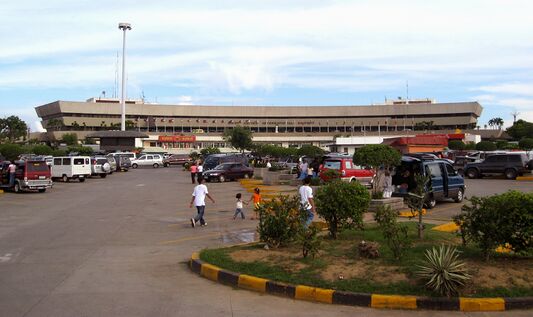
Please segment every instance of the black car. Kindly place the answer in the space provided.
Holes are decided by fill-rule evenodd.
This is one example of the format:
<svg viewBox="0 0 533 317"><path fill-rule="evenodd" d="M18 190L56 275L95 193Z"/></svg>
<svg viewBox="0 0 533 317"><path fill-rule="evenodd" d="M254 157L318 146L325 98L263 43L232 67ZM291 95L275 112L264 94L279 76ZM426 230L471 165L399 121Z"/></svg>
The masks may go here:
<svg viewBox="0 0 533 317"><path fill-rule="evenodd" d="M173 154L163 159L163 163L164 167L168 167L172 165L186 165L184 164L191 162L190 158L188 154Z"/></svg>
<svg viewBox="0 0 533 317"><path fill-rule="evenodd" d="M508 153L506 154L494 154L489 156L484 160L480 162L467 163L464 169L465 173L468 178L477 178L491 174L503 174L508 179L514 179L518 176L528 172L528 159L526 155L521 153Z"/></svg>
<svg viewBox="0 0 533 317"><path fill-rule="evenodd" d="M241 163L247 166L249 161L248 157L242 154L236 154L230 153L228 154L214 154L207 156L203 164L204 170L208 170L213 169L219 165L225 163Z"/></svg>
<svg viewBox="0 0 533 317"><path fill-rule="evenodd" d="M232 180L244 178L249 178L253 176L253 168L247 166L242 163L225 163L217 166L213 169L206 171L204 171L202 177L209 182L214 180L218 180L219 182L223 182L227 180Z"/></svg>

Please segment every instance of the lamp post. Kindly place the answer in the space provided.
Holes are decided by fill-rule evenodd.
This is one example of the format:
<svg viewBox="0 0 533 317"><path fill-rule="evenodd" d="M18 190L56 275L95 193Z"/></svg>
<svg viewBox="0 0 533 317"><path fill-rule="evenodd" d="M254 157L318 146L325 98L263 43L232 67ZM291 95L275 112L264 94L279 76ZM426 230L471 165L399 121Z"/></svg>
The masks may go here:
<svg viewBox="0 0 533 317"><path fill-rule="evenodd" d="M127 30L131 30L131 24L127 23L119 23L118 28L123 31L123 43L122 66L122 72L121 95L121 131L125 131L126 130L125 123L125 111L126 113L125 105L125 60L126 38L126 32Z"/></svg>

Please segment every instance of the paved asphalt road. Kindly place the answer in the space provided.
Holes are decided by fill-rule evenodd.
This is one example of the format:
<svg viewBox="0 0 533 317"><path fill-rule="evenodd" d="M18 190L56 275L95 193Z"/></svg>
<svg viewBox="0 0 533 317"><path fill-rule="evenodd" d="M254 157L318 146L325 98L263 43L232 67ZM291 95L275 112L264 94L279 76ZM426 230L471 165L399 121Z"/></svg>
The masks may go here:
<svg viewBox="0 0 533 317"><path fill-rule="evenodd" d="M125 173L116 173L105 179L95 178L83 183L57 183L52 190L44 194L33 193L21 194L6 193L0 196L0 316L284 316L429 316L467 315L458 312L394 311L310 303L254 293L222 286L191 273L185 264L192 252L207 247L214 247L246 241L252 238L256 222L249 220L231 221L235 193L243 191L237 182L208 184L217 204L207 206L207 227L192 229L188 220L195 211L188 208L192 188L188 175L177 168L135 170ZM533 191L533 183L477 180L468 182L468 193L499 192L508 188L522 186L524 190ZM458 204L446 203L438 206L429 216L444 217ZM530 311L516 311L505 314L515 316L530 316ZM501 316L503 313L486 313L482 316Z"/></svg>

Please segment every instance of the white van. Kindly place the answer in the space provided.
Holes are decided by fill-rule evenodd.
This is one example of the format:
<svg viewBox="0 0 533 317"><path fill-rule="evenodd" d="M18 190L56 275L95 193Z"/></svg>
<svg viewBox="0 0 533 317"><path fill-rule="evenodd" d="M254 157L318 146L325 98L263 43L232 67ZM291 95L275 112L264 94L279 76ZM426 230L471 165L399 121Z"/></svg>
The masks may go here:
<svg viewBox="0 0 533 317"><path fill-rule="evenodd" d="M51 174L53 179L61 179L65 182L67 182L71 179L77 179L81 182L84 182L86 178L91 175L91 162L90 157L86 156L74 156L70 157L54 157L52 166L51 167Z"/></svg>
<svg viewBox="0 0 533 317"><path fill-rule="evenodd" d="M163 166L163 159L162 155L158 154L145 154L136 159L132 159L131 162L131 166L132 168L136 168L139 166L152 166L155 168L159 168L157 167Z"/></svg>

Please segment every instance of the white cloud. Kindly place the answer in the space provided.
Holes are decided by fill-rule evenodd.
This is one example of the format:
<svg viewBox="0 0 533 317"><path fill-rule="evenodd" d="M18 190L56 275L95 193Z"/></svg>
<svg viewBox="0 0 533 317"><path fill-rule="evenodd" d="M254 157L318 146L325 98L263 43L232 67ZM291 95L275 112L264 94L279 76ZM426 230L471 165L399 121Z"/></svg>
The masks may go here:
<svg viewBox="0 0 533 317"><path fill-rule="evenodd" d="M194 99L190 96L180 96L178 99L178 105L194 105L193 100Z"/></svg>
<svg viewBox="0 0 533 317"><path fill-rule="evenodd" d="M519 94L517 95L533 96L533 83L502 83L502 84L483 86L478 88L478 90L484 91L492 93Z"/></svg>

